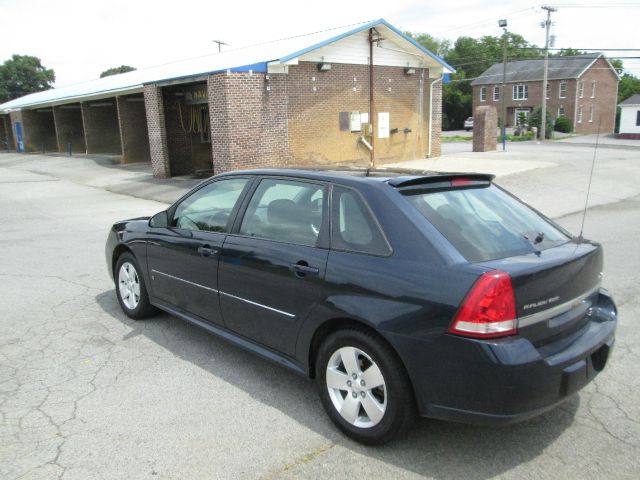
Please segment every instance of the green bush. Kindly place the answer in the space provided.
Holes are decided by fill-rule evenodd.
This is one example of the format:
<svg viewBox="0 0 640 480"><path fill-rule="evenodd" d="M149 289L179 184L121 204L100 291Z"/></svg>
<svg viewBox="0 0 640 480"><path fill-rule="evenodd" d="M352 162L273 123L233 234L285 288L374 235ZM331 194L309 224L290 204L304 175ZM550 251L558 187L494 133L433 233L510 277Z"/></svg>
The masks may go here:
<svg viewBox="0 0 640 480"><path fill-rule="evenodd" d="M566 133L571 133L573 130L573 124L571 120L569 118L565 117L558 117L555 122L554 130L559 132Z"/></svg>
<svg viewBox="0 0 640 480"><path fill-rule="evenodd" d="M542 116L541 107L538 106L534 108L528 119L529 127L538 127L538 137L540 134L541 120ZM546 139L552 138L552 133L554 125L553 120L548 110L547 110L546 114L547 118L546 127Z"/></svg>

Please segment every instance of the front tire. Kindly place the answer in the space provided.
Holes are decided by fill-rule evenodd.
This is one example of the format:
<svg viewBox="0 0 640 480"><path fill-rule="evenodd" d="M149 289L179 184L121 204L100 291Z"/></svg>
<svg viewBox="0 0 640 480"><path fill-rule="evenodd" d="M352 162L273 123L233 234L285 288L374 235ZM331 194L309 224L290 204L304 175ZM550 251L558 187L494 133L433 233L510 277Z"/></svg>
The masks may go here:
<svg viewBox="0 0 640 480"><path fill-rule="evenodd" d="M125 252L118 259L115 270L116 292L118 301L124 313L129 317L136 320L146 318L156 313L157 310L150 304L145 282L135 258L131 253Z"/></svg>
<svg viewBox="0 0 640 480"><path fill-rule="evenodd" d="M332 333L322 344L318 352L316 364L316 378L322 403L331 420L348 436L359 442L370 445L378 445L386 443L408 428L415 417L415 407L411 385L403 365L393 350L375 334L363 329L349 329Z"/></svg>

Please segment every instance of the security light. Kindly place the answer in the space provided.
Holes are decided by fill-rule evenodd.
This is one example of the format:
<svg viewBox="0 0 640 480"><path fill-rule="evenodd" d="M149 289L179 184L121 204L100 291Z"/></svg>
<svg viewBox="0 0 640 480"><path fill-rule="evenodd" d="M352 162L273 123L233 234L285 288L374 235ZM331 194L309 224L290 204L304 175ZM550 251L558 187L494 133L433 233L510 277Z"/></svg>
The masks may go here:
<svg viewBox="0 0 640 480"><path fill-rule="evenodd" d="M505 19L500 19L498 23L499 23L499 27L504 28L508 27L507 26L507 20Z"/></svg>

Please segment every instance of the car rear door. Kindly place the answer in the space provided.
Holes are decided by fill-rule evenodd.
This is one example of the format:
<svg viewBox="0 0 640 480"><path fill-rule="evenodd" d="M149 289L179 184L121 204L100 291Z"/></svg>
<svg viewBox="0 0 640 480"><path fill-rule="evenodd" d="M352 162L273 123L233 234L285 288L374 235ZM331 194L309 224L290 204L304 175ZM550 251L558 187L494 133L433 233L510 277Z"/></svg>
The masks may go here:
<svg viewBox="0 0 640 480"><path fill-rule="evenodd" d="M154 298L167 305L217 324L223 325L219 306L217 273L220 255L226 234L233 221L237 207L248 189L250 181L250 177L232 177L222 179L206 184L185 198L169 211L169 228L151 228L149 234L150 238L147 249L147 258L151 293Z"/></svg>
<svg viewBox="0 0 640 480"><path fill-rule="evenodd" d="M327 184L282 178L264 177L257 186L251 197L245 201L246 207L244 215L237 220L233 233L226 238L223 247L219 271L220 304L225 324L230 330L280 352L292 355L301 323L320 299L328 254Z"/></svg>

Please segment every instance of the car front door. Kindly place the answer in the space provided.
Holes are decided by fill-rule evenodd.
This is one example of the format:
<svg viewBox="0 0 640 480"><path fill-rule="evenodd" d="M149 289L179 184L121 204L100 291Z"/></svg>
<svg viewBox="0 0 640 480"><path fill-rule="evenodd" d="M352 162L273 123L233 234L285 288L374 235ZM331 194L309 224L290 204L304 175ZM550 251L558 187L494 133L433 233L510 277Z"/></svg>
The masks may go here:
<svg viewBox="0 0 640 480"><path fill-rule="evenodd" d="M233 234L227 236L223 248L219 270L220 303L225 325L236 333L283 353L293 355L298 331L303 320L320 299L328 254L327 188L325 184L278 178L262 178L249 201L242 219L237 219Z"/></svg>
<svg viewBox="0 0 640 480"><path fill-rule="evenodd" d="M151 296L164 304L216 324L223 325L219 308L217 274L220 254L228 228L232 223L237 207L250 182L248 177L240 178L219 179L201 187L168 211L168 228L150 228L147 255Z"/></svg>

